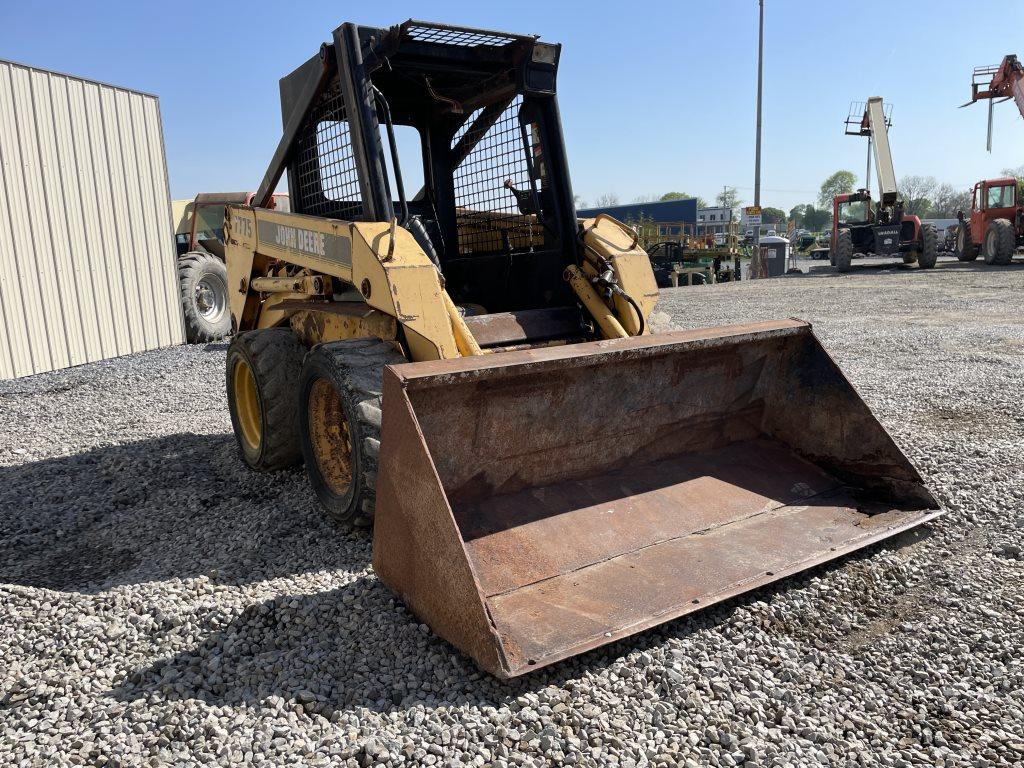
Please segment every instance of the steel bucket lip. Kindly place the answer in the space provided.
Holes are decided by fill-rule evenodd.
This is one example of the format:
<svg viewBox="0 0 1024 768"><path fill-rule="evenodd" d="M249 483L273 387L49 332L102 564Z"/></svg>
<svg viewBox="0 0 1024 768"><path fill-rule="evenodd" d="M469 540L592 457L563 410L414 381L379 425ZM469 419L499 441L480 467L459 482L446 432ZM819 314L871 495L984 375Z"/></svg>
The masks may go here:
<svg viewBox="0 0 1024 768"><path fill-rule="evenodd" d="M508 351L452 359L405 363L387 367L401 381L403 386L412 390L428 387L435 383L450 384L452 380L467 381L484 377L496 369L506 369L505 374L541 372L555 368L578 367L653 356L675 352L685 348L711 348L739 344L753 340L769 340L802 335L813 336L811 323L796 318L682 330L618 339L594 341L533 349Z"/></svg>

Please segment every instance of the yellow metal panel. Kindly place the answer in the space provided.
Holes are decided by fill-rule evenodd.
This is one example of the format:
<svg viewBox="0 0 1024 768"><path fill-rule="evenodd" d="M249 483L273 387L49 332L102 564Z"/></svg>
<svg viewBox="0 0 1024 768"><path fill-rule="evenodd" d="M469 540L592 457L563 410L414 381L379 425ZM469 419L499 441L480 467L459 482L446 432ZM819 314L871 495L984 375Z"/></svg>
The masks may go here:
<svg viewBox="0 0 1024 768"><path fill-rule="evenodd" d="M408 231L401 227L392 228L388 223L366 222L355 223L231 205L228 217L227 261L233 314L242 329L277 324L283 317L276 312L271 318L250 317L255 296L244 297L234 294L241 282L262 271L267 259L276 259L339 279L361 291L365 300L370 306L396 318L415 339L409 342L415 360L460 357L444 300L439 273Z"/></svg>
<svg viewBox="0 0 1024 768"><path fill-rule="evenodd" d="M621 287L640 307L646 321L655 308L659 295L657 286L647 253L637 245L633 234L625 225L609 216L602 215L594 219L587 219L582 222L584 230L584 244L604 258L611 262ZM625 330L632 336L639 328L635 310L621 297L615 296L614 309Z"/></svg>

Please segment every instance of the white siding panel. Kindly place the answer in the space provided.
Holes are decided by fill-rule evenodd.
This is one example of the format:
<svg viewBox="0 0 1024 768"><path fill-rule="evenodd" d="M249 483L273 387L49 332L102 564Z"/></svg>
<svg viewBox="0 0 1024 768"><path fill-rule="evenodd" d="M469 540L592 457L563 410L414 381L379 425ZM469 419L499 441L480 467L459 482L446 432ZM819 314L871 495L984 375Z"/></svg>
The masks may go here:
<svg viewBox="0 0 1024 768"><path fill-rule="evenodd" d="M184 342L184 337L159 106L156 97L0 60L0 380Z"/></svg>

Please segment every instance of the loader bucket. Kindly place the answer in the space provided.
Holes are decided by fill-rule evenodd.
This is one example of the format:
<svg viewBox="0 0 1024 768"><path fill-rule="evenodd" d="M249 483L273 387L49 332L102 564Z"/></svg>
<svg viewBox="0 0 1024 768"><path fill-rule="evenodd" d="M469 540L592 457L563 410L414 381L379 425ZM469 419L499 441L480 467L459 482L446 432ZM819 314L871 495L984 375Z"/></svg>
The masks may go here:
<svg viewBox="0 0 1024 768"><path fill-rule="evenodd" d="M511 677L594 648L833 559L939 515L933 495L804 322L788 320L401 365L386 370L373 563L380 578L431 628L496 676Z"/></svg>

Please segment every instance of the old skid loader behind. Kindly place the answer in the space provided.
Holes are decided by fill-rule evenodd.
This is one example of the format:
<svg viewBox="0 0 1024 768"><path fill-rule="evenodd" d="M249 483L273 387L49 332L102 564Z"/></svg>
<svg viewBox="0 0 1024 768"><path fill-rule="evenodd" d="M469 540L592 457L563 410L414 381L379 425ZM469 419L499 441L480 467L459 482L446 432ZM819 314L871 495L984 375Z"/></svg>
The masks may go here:
<svg viewBox="0 0 1024 768"><path fill-rule="evenodd" d="M496 675L513 676L619 638L857 549L935 516L937 505L918 476L804 323L793 320L651 336L647 325L658 295L649 262L631 230L607 216L577 222L555 97L559 47L529 37L410 21L387 30L344 24L320 53L281 82L284 135L254 203L229 209L227 256L235 337L227 355L228 399L241 455L254 469L274 469L304 461L311 484L328 513L345 523L374 524L374 566L380 577L432 628ZM278 213L264 207L285 169L294 213ZM416 129L411 143L400 143L396 126Z"/></svg>

